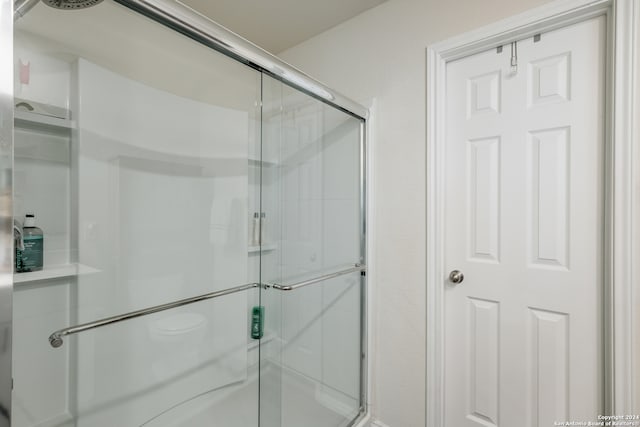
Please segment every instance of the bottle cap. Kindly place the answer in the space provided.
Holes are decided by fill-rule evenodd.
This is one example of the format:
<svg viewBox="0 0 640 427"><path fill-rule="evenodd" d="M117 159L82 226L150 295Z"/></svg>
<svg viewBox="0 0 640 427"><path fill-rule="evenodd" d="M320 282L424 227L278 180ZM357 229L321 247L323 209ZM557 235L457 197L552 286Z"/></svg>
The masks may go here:
<svg viewBox="0 0 640 427"><path fill-rule="evenodd" d="M26 214L25 216L24 227L35 227L35 215L33 214Z"/></svg>

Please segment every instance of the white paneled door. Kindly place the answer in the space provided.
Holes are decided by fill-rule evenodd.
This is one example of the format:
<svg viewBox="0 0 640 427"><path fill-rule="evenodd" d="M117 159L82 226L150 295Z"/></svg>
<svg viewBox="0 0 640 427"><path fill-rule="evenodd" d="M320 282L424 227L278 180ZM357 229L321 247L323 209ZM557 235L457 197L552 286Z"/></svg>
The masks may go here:
<svg viewBox="0 0 640 427"><path fill-rule="evenodd" d="M445 267L448 271L459 270L464 276L462 281L445 278L445 427L498 426L550 427L556 422L595 420L603 408L602 332L603 256L603 186L605 106L605 17L600 17L517 42L517 46L505 45L500 53L496 49L447 63L446 207ZM517 67L511 67L511 56L517 59Z"/></svg>

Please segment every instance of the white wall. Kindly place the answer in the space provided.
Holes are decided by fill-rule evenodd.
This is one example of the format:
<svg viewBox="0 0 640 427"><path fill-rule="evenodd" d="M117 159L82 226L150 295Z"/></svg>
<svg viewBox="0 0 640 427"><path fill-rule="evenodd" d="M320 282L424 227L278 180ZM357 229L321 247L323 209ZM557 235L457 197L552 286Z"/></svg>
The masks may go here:
<svg viewBox="0 0 640 427"><path fill-rule="evenodd" d="M376 239L376 246L369 259L377 274L374 291L375 309L375 350L372 358L373 368L372 412L375 417L392 427L419 427L425 425L425 201L425 78L425 48L430 44L543 4L546 0L460 0L447 2L432 0L390 0L385 3L287 51L280 54L283 59L350 97L364 103L376 98L375 145L373 149L374 164L375 222L372 226Z"/></svg>

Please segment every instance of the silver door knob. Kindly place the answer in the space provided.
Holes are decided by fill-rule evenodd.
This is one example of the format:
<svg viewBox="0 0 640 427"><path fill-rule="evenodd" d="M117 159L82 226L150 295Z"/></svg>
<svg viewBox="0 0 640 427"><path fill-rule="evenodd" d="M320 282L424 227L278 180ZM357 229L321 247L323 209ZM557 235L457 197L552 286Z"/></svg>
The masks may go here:
<svg viewBox="0 0 640 427"><path fill-rule="evenodd" d="M456 284L461 283L464 279L464 274L458 270L452 270L449 275L449 279L452 283Z"/></svg>

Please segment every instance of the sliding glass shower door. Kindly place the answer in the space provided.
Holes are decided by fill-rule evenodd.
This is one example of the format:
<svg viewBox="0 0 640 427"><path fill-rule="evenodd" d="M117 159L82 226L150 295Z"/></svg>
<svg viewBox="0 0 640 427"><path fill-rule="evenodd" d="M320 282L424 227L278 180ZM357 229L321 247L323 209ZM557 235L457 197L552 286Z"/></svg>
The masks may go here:
<svg viewBox="0 0 640 427"><path fill-rule="evenodd" d="M268 76L264 76L262 121L263 179L262 204L276 211L277 220L267 228L278 237L277 247L263 246L262 268L263 282L277 284L261 294L268 311L267 324L277 338L263 343L261 367L261 425L268 427L319 427L348 425L363 409L363 303L363 226L361 166L362 121Z"/></svg>
<svg viewBox="0 0 640 427"><path fill-rule="evenodd" d="M11 417L12 427L335 427L352 425L364 409L364 276L363 121L275 78L266 70L216 51L170 19L140 14L134 1L106 1L82 10L59 10L31 0L32 8L14 23L14 160L13 205L16 264L13 279L13 390Z"/></svg>
<svg viewBox="0 0 640 427"><path fill-rule="evenodd" d="M253 239L251 213L259 210L260 92L261 74L115 2L104 2L93 8L69 11L52 9L41 2L15 24L15 178L14 217L22 222L27 214L35 214L36 225L44 231L44 266L14 274L14 369L13 427L55 426L96 427L212 425L245 427L258 424L258 342L250 334L251 308L259 303L259 246ZM118 319L130 313L249 284L239 292L128 319ZM68 330L78 325L93 324L110 319L94 328ZM46 337L61 330L50 344Z"/></svg>

